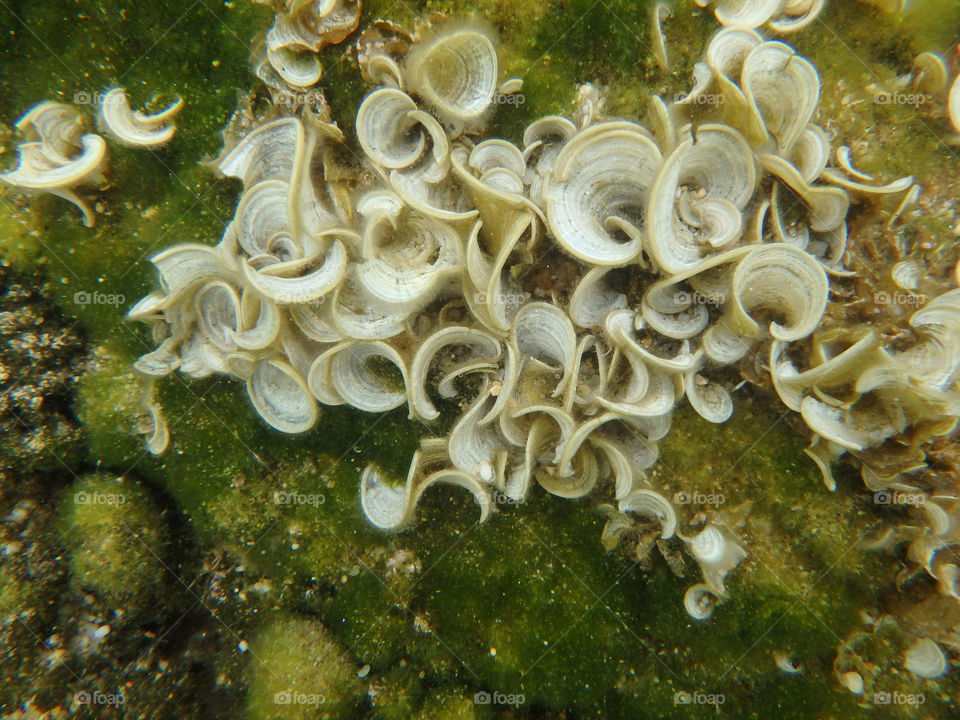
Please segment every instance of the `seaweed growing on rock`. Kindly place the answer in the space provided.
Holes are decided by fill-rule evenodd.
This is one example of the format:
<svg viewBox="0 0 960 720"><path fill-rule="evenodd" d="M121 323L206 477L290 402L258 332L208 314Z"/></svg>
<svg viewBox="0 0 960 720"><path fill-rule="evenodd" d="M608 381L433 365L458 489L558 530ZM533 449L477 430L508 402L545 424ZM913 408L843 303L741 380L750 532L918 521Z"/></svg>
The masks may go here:
<svg viewBox="0 0 960 720"><path fill-rule="evenodd" d="M730 704L758 703L800 718L851 712L877 689L919 689L938 665L932 642L951 661L948 603L953 603L951 434L926 439L927 424L864 452L821 439L809 449L837 494L829 495L802 454L803 420L766 399L852 411L837 423L871 436L884 389L858 394L859 365L896 361L938 333L915 334L907 321L915 308L869 302L880 283L889 282L924 305L947 285L934 237L946 230L942 175L898 108L859 106L856 71L841 68L827 31L848 40L882 18L851 3L830 3L827 22L791 38L800 55L736 27L723 40L755 54L750 73L718 46L694 72L694 93L674 94L687 70L661 75L639 47L619 48L615 2L597 9L523 83L494 77L494 102L465 120L414 90L424 76L443 91L442 72L410 73L408 45L425 48L452 26L412 34L388 22L370 22L360 52L337 65L337 47L319 51L325 88L346 140L326 120L322 91L270 76L235 117L221 159L263 125L300 126L315 144L308 175L321 200L348 211L342 238L344 286L314 298L311 283L325 279L317 257L298 265L292 175L245 187L242 212L229 195L245 180L205 180L198 156L216 152L218 126L234 104L170 80L188 102L176 140L163 151L191 187L222 189L209 222L185 221L176 242L207 243L232 213L264 235L237 252L239 272L183 291L190 300L174 312L218 348L201 347L202 360L216 362L238 314L246 318L235 366L204 379L164 382L141 396L129 367L147 333L117 327L119 312L80 310L96 351L83 385L81 417L91 437L90 460L119 472L136 461L141 478L170 494L164 513L181 512L203 546L229 556L195 586L223 626L202 633L221 647L213 682L225 694L240 667L262 673L251 653L284 638L254 630L278 605L301 618L304 637L324 626L349 648L372 705L359 714L394 717L487 714L466 697L476 689L524 690L530 704L520 716L551 712L683 716L669 695L718 681ZM121 148L113 157L115 190L100 197L97 232L59 221L42 240L71 253L70 292L99 280L136 297L148 281L142 264L122 282L127 262L147 252L183 211L170 198L194 200L186 183L142 204L125 174L149 166ZM490 42L509 77L550 47L561 28L489 8L506 42ZM858 464L907 463L890 490L927 507L874 508L842 455ZM675 37L690 38L694 54L714 19L697 11L661 19L675 67L690 68L693 52L673 52ZM353 338L381 314L364 312L370 298L412 316L396 336ZM821 70L826 88L807 126L773 117L781 106L804 118L811 98L777 85L808 87L812 76L801 55ZM584 611L628 569L621 556L597 553L596 537L646 571L603 597L614 613ZM636 140L635 184L604 176L619 160L603 150ZM672 397L676 410L636 431L617 417ZM361 90L353 56L382 104L364 104L367 147L353 142ZM822 665L837 639L867 627L867 639L839 652L840 692ZM576 49L596 43L594 63L637 57L629 77L586 67ZM915 51L899 32L882 55L902 74ZM245 66L213 42L197 73ZM573 77L613 83L609 91L583 87L576 112L567 112ZM688 499L693 490L725 493L734 513ZM135 627L113 623L103 654L111 656ZM247 702L276 715L264 677ZM502 258L515 217L538 216ZM553 497L608 500L601 516ZM419 435L427 434L405 486L396 483ZM476 217L434 222L415 203ZM148 303L138 309L165 343L162 313ZM893 526L865 547L856 541L882 518ZM318 423L298 437L279 437L256 414L294 431ZM278 504L277 495L323 499L323 507ZM159 673L178 647L167 647L140 675ZM158 459L134 449L136 428L145 432ZM445 155L453 182L426 180ZM471 528L474 495L493 522ZM619 265L595 250L636 251L641 253ZM399 535L364 526L364 508L379 527L416 527ZM661 96L641 121L640 100L654 87ZM247 354L259 362L248 384L223 381L250 371ZM381 113L392 102L402 121L384 127ZM451 482L475 492L440 493L433 482ZM200 365L190 349L180 355L187 376ZM957 679L936 679L938 705ZM682 277L733 250L745 254ZM97 65L98 85L115 86L117 78ZM164 352L138 365L164 371ZM45 222L49 203L38 203L29 218ZM127 707L144 708L140 682ZM405 153L418 154L408 166L388 167ZM937 465L916 466L918 447ZM455 30L489 32L473 20ZM279 341L300 332L315 343ZM910 402L908 412L942 411ZM279 351L264 360L260 341ZM884 267L887 242L898 256ZM741 378L771 389L741 388ZM469 106L453 92L450 108Z"/></svg>
<svg viewBox="0 0 960 720"><path fill-rule="evenodd" d="M734 410L728 388L710 376L769 352L774 386L820 438L810 451L825 471L844 449L863 452L922 422L936 434L949 431L957 412L950 400L924 402L953 383L952 352L922 344L898 358L881 350L855 357L866 366L814 357L804 373L785 360L793 347L816 332L827 308L831 277L843 281L849 197L902 193L914 186L912 176L879 186L855 170L814 121L821 91L817 70L789 46L734 23L711 38L690 94L672 103L652 98L649 127L604 116L602 94L584 85L573 117L544 117L526 128L523 149L501 139L472 139L493 99L498 76L495 40L480 26L452 22L415 35L409 47L361 39L364 76L378 86L363 100L355 120L363 167L343 167L335 152L344 139L322 103L277 106L252 129L227 145L214 165L221 174L243 180L244 191L219 246L177 245L153 258L163 285L129 313L150 325L159 348L136 362L146 376L224 374L241 378L259 415L281 432L302 433L315 424L320 406L343 405L380 413L407 403L411 419L436 419L429 385L443 397L459 397L466 408L447 437L424 438L403 486L395 486L374 466L359 480L363 509L374 526L394 530L410 522L423 491L437 483L468 488L487 519L493 492L522 503L535 483L557 497L581 498L612 472L619 512L664 521L677 513L647 477L675 407L685 395L702 418L722 424ZM883 426L825 399L833 364L859 395L881 396L877 412L901 412L899 423ZM580 276L546 296L529 281L544 257L559 251L580 261ZM724 598L723 576L743 559L732 528L712 530L731 545L720 576L705 569L703 590ZM624 268L643 290L639 311L603 275L611 268ZM937 347L950 348L958 331L952 322L924 321L933 311L920 310L911 323L938 329ZM684 546L703 565L697 541ZM917 400L899 403L906 383ZM465 397L467 374L480 380ZM950 310L949 294L931 304Z"/></svg>

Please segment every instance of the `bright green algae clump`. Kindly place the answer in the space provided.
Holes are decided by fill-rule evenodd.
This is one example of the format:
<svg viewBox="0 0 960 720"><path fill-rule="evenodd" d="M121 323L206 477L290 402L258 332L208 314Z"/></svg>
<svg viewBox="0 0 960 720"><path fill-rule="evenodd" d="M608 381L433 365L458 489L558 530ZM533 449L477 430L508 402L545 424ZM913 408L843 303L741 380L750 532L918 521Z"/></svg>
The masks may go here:
<svg viewBox="0 0 960 720"><path fill-rule="evenodd" d="M357 669L344 656L344 651L319 623L301 619L279 617L270 621L269 625L260 629L250 651L254 658L249 705L249 717L253 720L281 720L309 716L335 718L350 717L357 706L362 685L357 676Z"/></svg>
<svg viewBox="0 0 960 720"><path fill-rule="evenodd" d="M269 10L249 2L185 9L105 3L83 13L73 3L55 2L16 11L27 27L3 8L0 116L10 122L40 98L66 100L122 80L137 103L159 90L181 93L187 101L173 145L155 154L112 148L112 181L95 229L86 230L68 204L48 199L23 206L4 194L0 247L5 264L45 273L47 292L88 334L88 363L72 406L86 433L84 449L70 445L69 465L91 471L75 482L49 454L40 465L61 497L59 524L67 549L70 595L58 605L65 616L76 612L76 598L91 592L105 604L154 614L159 645L138 639L137 625L117 626L102 653L116 683L133 682L124 710L150 717L228 716L315 717L315 705L273 702L294 685L324 696L330 717L423 718L508 716L509 707L473 704L474 692L524 696L516 716L690 717L690 708L674 704L675 692L723 692L724 711L742 717L857 717L856 697L836 687L829 666L838 644L862 625L858 612L892 590L895 570L886 559L850 548L879 521L860 479L841 475L839 491L828 494L802 449L806 440L748 396L738 394L735 418L718 429L682 412L664 444L656 480L672 491L723 493L725 508L753 503L743 529L751 555L730 579L731 597L706 624L690 621L679 602L695 568L679 581L661 561L644 574L599 545L604 519L589 503L563 503L540 497L522 507L506 506L482 527L466 495L429 495L412 530L391 538L375 532L362 520L357 489L359 470L370 460L401 476L419 436L439 431L408 423L401 411L380 418L331 409L308 436L289 438L262 426L240 387L220 378L165 383L158 396L170 422L172 445L162 458L146 457L134 428L132 360L151 346L145 332L122 322L126 307L155 282L153 269L143 258L177 242L215 243L232 211L236 188L197 164L221 147L219 131L236 105L235 88L250 88L248 37L269 24ZM513 140L531 119L552 112L568 112L579 81L609 85L610 113L641 116L649 93L686 89L692 61L716 23L679 3L666 34L675 71L661 75L647 50L646 9L629 2L571 3L367 3L363 22L382 16L407 25L426 11L476 11L501 29L506 71L524 76L524 105L501 107L492 131ZM843 76L854 86L907 72L903 63L928 45L914 43L878 12L838 0L818 26L796 37L797 48L819 66L828 90ZM897 172L943 172L947 166L904 109L859 104L854 114L842 109L842 93L826 92L825 110L891 126L867 171L882 170L892 155ZM328 101L348 137L363 88L356 68L333 46L324 52ZM28 700L40 663L28 634L12 654L4 710ZM57 597L33 595L30 574L3 560L3 611L27 613ZM957 680L928 685L906 677L902 690L927 693L926 712L947 717ZM120 506L77 504L74 494L122 490L137 500ZM876 46L870 69L852 65L837 35ZM204 668L194 686L164 685L182 656ZM76 291L124 294L119 306L73 304ZM773 665L776 650L788 650L808 671L787 677ZM57 621L48 608L34 632L45 638ZM201 602L181 625L170 605ZM52 708L64 699L48 685L38 702ZM203 707L176 699L209 693L217 700ZM65 67L44 48L67 27L71 35L54 46ZM145 651L154 664L140 676L132 669ZM61 670L56 680L67 689L81 684ZM278 502L276 492L292 493L303 502ZM56 532L38 541L56 548ZM169 563L167 570L144 546Z"/></svg>
<svg viewBox="0 0 960 720"><path fill-rule="evenodd" d="M89 476L75 482L61 500L61 532L70 551L70 580L78 591L89 590L110 600L125 601L143 601L145 595L158 591L165 585L163 567L168 560L169 538L161 513L144 490L134 481L96 476Z"/></svg>

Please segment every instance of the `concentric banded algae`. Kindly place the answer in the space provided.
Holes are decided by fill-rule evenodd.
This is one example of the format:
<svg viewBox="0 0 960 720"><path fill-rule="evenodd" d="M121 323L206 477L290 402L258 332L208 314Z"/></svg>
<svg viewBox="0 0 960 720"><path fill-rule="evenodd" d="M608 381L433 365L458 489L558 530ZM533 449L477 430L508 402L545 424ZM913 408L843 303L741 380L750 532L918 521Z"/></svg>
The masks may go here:
<svg viewBox="0 0 960 720"><path fill-rule="evenodd" d="M171 141L176 129L172 122L173 118L179 113L183 106L183 100L178 98L165 109L153 114L145 115L139 111L134 111L130 108L125 89L114 88L104 93L99 112L99 120L108 134L122 144L135 147L158 147Z"/></svg>
<svg viewBox="0 0 960 720"><path fill-rule="evenodd" d="M95 221L91 204L79 194L86 190L103 188L106 184L107 147L103 138L95 134L82 132L83 125L79 112L71 107L45 101L31 109L15 124L25 141L17 145L18 163L14 169L0 175L0 182L26 193L49 193L67 199L83 212L85 226L92 227Z"/></svg>

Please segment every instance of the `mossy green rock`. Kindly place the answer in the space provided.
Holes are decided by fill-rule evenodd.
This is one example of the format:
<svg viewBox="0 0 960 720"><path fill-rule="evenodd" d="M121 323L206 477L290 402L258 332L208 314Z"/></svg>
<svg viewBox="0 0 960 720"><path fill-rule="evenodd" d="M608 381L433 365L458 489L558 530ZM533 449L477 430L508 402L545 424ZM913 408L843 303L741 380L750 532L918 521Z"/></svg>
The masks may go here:
<svg viewBox="0 0 960 720"><path fill-rule="evenodd" d="M61 534L70 551L70 583L79 591L92 591L109 602L134 606L152 596L166 581L168 574L165 557L169 544L169 531L161 514L151 497L139 483L128 478L91 475L80 479L67 489L60 503Z"/></svg>
<svg viewBox="0 0 960 720"><path fill-rule="evenodd" d="M252 720L291 720L303 718L350 718L359 707L363 686L357 676L358 671L341 646L319 621L288 616L276 616L260 629L250 649L251 681L248 700L248 717Z"/></svg>

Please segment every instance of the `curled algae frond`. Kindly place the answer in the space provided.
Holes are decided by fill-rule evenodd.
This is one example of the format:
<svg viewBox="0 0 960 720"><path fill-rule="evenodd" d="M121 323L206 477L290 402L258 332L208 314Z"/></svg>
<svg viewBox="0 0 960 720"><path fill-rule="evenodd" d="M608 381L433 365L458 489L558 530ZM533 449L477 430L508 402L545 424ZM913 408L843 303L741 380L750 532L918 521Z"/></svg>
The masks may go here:
<svg viewBox="0 0 960 720"><path fill-rule="evenodd" d="M815 21L826 4L826 0L695 0L702 7L714 5L714 12L718 21L725 26L753 29L763 26L782 34L796 32Z"/></svg>
<svg viewBox="0 0 960 720"><path fill-rule="evenodd" d="M43 102L27 112L15 125L25 140L17 144L18 164L14 169L0 175L0 182L26 193L49 193L67 200L77 206L83 214L85 226L92 227L95 221L92 206L81 196L85 190L102 188L107 184L105 175L108 158L106 141L98 135L85 132L83 120L76 109L59 103Z"/></svg>
<svg viewBox="0 0 960 720"><path fill-rule="evenodd" d="M67 163L81 148L81 139L84 134L84 123L79 113L74 107L60 103L45 101L35 106L15 123L16 130L21 133L26 142L39 142L44 148L45 154L54 162Z"/></svg>
<svg viewBox="0 0 960 720"><path fill-rule="evenodd" d="M328 45L340 43L356 29L360 21L361 0L283 0L280 11L276 15L274 24L267 32L259 61L255 63L258 76L274 89L288 88L295 91L311 87L320 80L323 70L317 53Z"/></svg>
<svg viewBox="0 0 960 720"><path fill-rule="evenodd" d="M650 23L652 38L654 55L662 70L670 70L670 64L662 27L662 20L669 17L672 11L667 3L656 2L651 5L650 16Z"/></svg>
<svg viewBox="0 0 960 720"><path fill-rule="evenodd" d="M489 109L498 85L498 58L490 33L465 26L437 32L414 44L405 58L404 66L406 86L434 109L439 119L455 127L464 127L476 124Z"/></svg>
<svg viewBox="0 0 960 720"><path fill-rule="evenodd" d="M685 593L683 600L684 608L691 617L696 620L708 620L712 615L715 607L724 597L707 583L699 583L690 587Z"/></svg>
<svg viewBox="0 0 960 720"><path fill-rule="evenodd" d="M144 115L141 111L132 111L124 88L112 88L103 95L100 106L98 119L103 131L110 137L119 143L126 146L152 148L164 145L171 141L176 129L172 121L183 107L183 101L178 98L167 108L152 115Z"/></svg>
<svg viewBox="0 0 960 720"><path fill-rule="evenodd" d="M108 146L103 136L87 131L88 123L74 106L47 101L33 107L14 124L22 139L16 146L19 164L13 169L0 175L0 181L24 193L49 193L67 200L80 208L86 227L94 227L95 217L89 195L108 186L106 175L109 162ZM168 108L153 115L132 111L123 88L112 88L102 95L98 115L98 126L110 140L126 146L152 148L166 144L174 137L175 129L172 120L183 107L183 102L178 97Z"/></svg>
<svg viewBox="0 0 960 720"><path fill-rule="evenodd" d="M743 359L767 358L775 391L816 433L808 453L834 489L830 463L852 454L871 490L892 486L922 462L882 456L889 441L915 447L950 430L960 411L955 385L960 359L960 290L935 298L909 320L920 341L890 350L876 334L824 339L817 333L830 306L831 283L854 274L844 266L851 192L867 200L916 188L911 177L885 184L855 169L844 146L834 153L830 136L814 122L821 92L818 70L785 42L765 40L751 28L800 26L818 13L823 2L730 3L718 3L718 15L730 23L711 38L687 97L674 103L652 98L649 125L604 116L601 92L585 84L571 117L543 116L524 129L522 146L482 134L497 93L519 88L500 77L495 36L479 23L446 23L414 35L381 20L366 30L357 45L357 59L370 88L354 119L361 167L345 168L332 159L344 140L323 103L279 103L242 135L228 140L214 168L244 183L236 211L218 246L178 245L153 257L161 283L129 315L150 325L158 348L135 363L144 376L225 374L245 381L253 407L275 429L293 434L312 428L324 406L346 405L375 414L406 405L411 418L430 421L442 415L437 398L461 398L461 412L448 436L423 438L403 484L392 482L376 467L367 467L359 484L362 507L372 525L394 531L413 521L420 497L434 485L458 485L477 499L481 522L492 513L495 492L520 502L537 488L562 498L580 498L614 480L602 541L609 549L628 542L639 561L657 547L675 564L668 543L679 538L704 575L683 598L689 615L704 620L726 596L725 580L747 555L732 526L719 515L696 520L702 530L686 537L676 506L646 475L683 397L707 421L723 424L735 409L720 372ZM293 3L272 30L267 44L314 52L291 18L309 6ZM930 560L935 549L955 544L952 534L937 532L912 549L945 588L954 588L950 566ZM573 273L546 290L534 281L546 258L567 258ZM167 445L161 416L151 404L150 450ZM628 295L626 277L640 286L638 306ZM273 90L290 89L289 79L266 78ZM309 5L348 13L353 4ZM698 103L707 93L724 97L724 103ZM927 510L929 526L943 525Z"/></svg>

